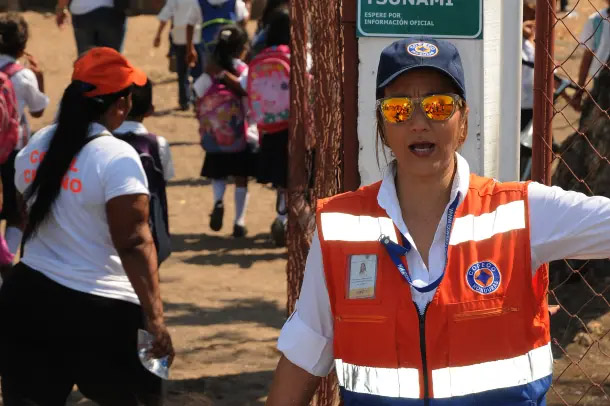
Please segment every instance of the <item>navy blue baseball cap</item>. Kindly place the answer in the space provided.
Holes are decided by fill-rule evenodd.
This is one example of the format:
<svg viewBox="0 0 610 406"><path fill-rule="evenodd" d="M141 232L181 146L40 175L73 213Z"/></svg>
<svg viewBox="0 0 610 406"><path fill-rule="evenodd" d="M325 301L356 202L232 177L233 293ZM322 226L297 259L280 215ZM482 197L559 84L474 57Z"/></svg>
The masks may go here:
<svg viewBox="0 0 610 406"><path fill-rule="evenodd" d="M424 68L434 69L448 76L455 84L459 90L459 95L466 99L464 72L460 56L456 47L448 41L426 37L413 37L394 42L383 50L378 64L376 94L378 99L383 97L383 91L385 87L400 75L412 70Z"/></svg>

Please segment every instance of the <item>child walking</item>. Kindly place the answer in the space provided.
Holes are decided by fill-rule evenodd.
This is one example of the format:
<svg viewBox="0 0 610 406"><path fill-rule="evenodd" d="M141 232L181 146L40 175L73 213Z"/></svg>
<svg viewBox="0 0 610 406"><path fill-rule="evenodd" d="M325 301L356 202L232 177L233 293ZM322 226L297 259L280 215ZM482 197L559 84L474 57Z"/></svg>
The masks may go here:
<svg viewBox="0 0 610 406"><path fill-rule="evenodd" d="M290 18L288 10L283 7L279 7L270 12L268 26L264 28L266 37L263 48L250 63L249 78L247 87L250 107L257 123L261 138L258 177L258 182L264 184L271 183L277 191L276 209L277 215L271 226L271 235L274 242L277 246L286 246L287 215L286 192L288 181L288 150L290 99Z"/></svg>
<svg viewBox="0 0 610 406"><path fill-rule="evenodd" d="M0 71L4 72L10 79L14 88L18 106L20 124L18 141L15 150L0 168L4 198L1 217L7 221L5 236L8 247L11 253L15 256L21 244L23 225L24 220L17 205L14 179L15 175L14 165L16 155L28 143L30 135L30 128L25 112L27 107L31 116L37 118L41 117L49 102L49 98L44 92L44 78L43 73L34 57L25 51L29 36L29 27L22 15L15 13L0 15ZM26 66L20 64L17 59L26 58Z"/></svg>
<svg viewBox="0 0 610 406"><path fill-rule="evenodd" d="M152 84L149 78L143 86L134 85L132 89L132 107L129 114L123 124L113 132L116 137L132 145L139 155L146 174L150 196L150 209L151 229L157 250L159 264L169 257L171 250L166 189L166 183L173 178L175 173L169 143L164 137L150 133L143 123L144 119L151 116L154 112Z"/></svg>
<svg viewBox="0 0 610 406"><path fill-rule="evenodd" d="M245 88L249 68L242 60L247 50L248 36L244 29L237 25L228 25L221 28L217 38L217 42L211 57L206 66L206 72L194 83L194 91L197 98L197 116L199 120L202 146L206 152L201 175L212 180L214 207L210 216L210 227L214 232L222 229L224 213L224 198L228 177L233 177L235 181L235 218L232 235L237 238L244 237L247 233L245 222L248 197L247 185L249 176L256 176L258 133L255 125L249 127L247 104L244 99L246 95Z"/></svg>
<svg viewBox="0 0 610 406"><path fill-rule="evenodd" d="M176 68L178 75L178 91L180 110L186 110L189 108L189 90L190 86L189 73L189 67L186 62L187 48L187 25L191 25L195 27L194 33L192 38L193 44L199 44L201 38L200 25L202 22L201 11L197 0L168 0L163 8L157 16L160 22L153 44L155 48L160 46L162 32L170 19L172 23L171 36L172 48L176 58ZM192 73L194 78L200 76L193 69Z"/></svg>

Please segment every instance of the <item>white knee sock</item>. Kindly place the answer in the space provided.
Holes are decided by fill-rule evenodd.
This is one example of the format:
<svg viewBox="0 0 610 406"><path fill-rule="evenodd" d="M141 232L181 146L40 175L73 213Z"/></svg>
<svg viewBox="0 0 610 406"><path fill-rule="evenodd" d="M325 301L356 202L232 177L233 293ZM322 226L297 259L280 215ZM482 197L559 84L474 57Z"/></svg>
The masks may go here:
<svg viewBox="0 0 610 406"><path fill-rule="evenodd" d="M213 191L214 199L214 203L224 200L223 199L226 188L227 183L225 179L213 179L212 182Z"/></svg>
<svg viewBox="0 0 610 406"><path fill-rule="evenodd" d="M18 251L22 241L23 233L19 228L15 227L6 227L5 238L10 252L15 256Z"/></svg>
<svg viewBox="0 0 610 406"><path fill-rule="evenodd" d="M235 211L236 209L235 224L241 226L245 226L246 211L248 200L248 194L247 187L235 187Z"/></svg>

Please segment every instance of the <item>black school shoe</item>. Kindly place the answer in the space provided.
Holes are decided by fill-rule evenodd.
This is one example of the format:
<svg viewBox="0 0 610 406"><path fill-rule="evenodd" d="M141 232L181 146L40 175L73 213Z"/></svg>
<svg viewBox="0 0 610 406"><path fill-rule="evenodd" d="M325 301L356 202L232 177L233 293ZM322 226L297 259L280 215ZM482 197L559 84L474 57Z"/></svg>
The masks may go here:
<svg viewBox="0 0 610 406"><path fill-rule="evenodd" d="M210 216L210 222L209 226L213 231L217 231L221 230L223 224L224 208L222 201L215 202L215 204L212 212Z"/></svg>
<svg viewBox="0 0 610 406"><path fill-rule="evenodd" d="M272 239L274 243L277 247L286 247L286 227L284 223L277 217L271 225L271 233Z"/></svg>
<svg viewBox="0 0 610 406"><path fill-rule="evenodd" d="M247 228L244 226L242 226L235 224L233 230L232 236L236 238L242 238L246 236L247 232Z"/></svg>

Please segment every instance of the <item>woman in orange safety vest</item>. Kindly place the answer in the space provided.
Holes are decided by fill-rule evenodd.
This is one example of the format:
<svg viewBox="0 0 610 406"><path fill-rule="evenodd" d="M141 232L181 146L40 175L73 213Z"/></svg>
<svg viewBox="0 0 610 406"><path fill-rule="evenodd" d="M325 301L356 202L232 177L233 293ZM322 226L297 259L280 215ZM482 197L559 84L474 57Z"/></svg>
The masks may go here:
<svg viewBox="0 0 610 406"><path fill-rule="evenodd" d="M548 272L545 262L565 258L610 258L610 199L592 197L534 183L503 183L471 174L468 164L457 152L467 138L468 112L463 68L458 51L450 42L425 38L411 38L395 42L381 53L377 77L377 111L378 139L391 150L393 159L380 182L318 202L317 228L308 257L303 285L296 310L283 327L277 347L284 354L277 367L267 406L308 405L319 381L335 367L345 406L378 405L447 405L542 406L551 383L553 361L551 351L547 302Z"/></svg>

